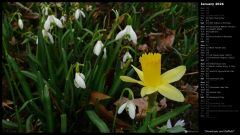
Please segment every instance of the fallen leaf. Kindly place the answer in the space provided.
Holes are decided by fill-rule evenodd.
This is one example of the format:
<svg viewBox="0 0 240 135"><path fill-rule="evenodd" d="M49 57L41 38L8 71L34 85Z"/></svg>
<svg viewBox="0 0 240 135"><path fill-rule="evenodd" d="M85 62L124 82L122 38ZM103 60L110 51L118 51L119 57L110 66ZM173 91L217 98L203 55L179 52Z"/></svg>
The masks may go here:
<svg viewBox="0 0 240 135"><path fill-rule="evenodd" d="M107 95L97 91L92 91L91 94L89 103L95 105L97 100L99 101L111 98L111 97Z"/></svg>
<svg viewBox="0 0 240 135"><path fill-rule="evenodd" d="M190 104L194 107L198 107L198 99L199 95L198 97L198 91L197 93L198 86L192 86L187 83L185 85L181 85L181 87L182 91L186 93L185 97L185 101L183 101Z"/></svg>
<svg viewBox="0 0 240 135"><path fill-rule="evenodd" d="M158 43L157 46L158 51L159 51L161 52L166 50L167 51L170 49L172 49L172 46L174 42L175 36L176 31L175 30L167 29L166 30L163 34L162 33L159 37L159 39L157 43Z"/></svg>
<svg viewBox="0 0 240 135"><path fill-rule="evenodd" d="M5 110L5 107L12 110L14 109L9 105L11 105L13 104L13 101L9 100L3 100L2 102L2 106Z"/></svg>
<svg viewBox="0 0 240 135"><path fill-rule="evenodd" d="M146 44L141 44L143 45L139 45L138 48L139 51L148 52L148 45Z"/></svg>
<svg viewBox="0 0 240 135"><path fill-rule="evenodd" d="M165 97L164 98L160 100L159 104L161 109L163 109L167 107L167 101Z"/></svg>

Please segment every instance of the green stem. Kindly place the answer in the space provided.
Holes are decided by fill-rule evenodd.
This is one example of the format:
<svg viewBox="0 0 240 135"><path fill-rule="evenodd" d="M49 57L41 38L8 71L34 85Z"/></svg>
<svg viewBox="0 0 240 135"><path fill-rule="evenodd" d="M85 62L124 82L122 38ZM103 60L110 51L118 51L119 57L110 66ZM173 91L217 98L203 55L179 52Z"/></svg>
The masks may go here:
<svg viewBox="0 0 240 135"><path fill-rule="evenodd" d="M157 93L156 92L149 95L148 96L148 110L147 111L153 114L157 109L157 102L156 101L157 97Z"/></svg>

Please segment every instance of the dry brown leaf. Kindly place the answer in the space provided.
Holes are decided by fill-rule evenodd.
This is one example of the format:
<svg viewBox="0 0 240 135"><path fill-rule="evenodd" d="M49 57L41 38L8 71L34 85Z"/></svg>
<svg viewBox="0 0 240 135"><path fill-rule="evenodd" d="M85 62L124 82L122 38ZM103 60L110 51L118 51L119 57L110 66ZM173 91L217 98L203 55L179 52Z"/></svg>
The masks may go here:
<svg viewBox="0 0 240 135"><path fill-rule="evenodd" d="M165 32L159 36L159 40L157 41L159 41L157 45L158 52L159 51L161 52L166 50L169 51L167 50L172 49L172 46L174 42L176 30L166 29L166 32Z"/></svg>
<svg viewBox="0 0 240 135"><path fill-rule="evenodd" d="M2 102L2 106L5 110L5 107L12 110L14 109L9 105L11 105L13 104L13 101L9 100L3 100Z"/></svg>
<svg viewBox="0 0 240 135"><path fill-rule="evenodd" d="M138 48L139 51L148 52L148 45L146 44L141 44L143 45L139 45Z"/></svg>
<svg viewBox="0 0 240 135"><path fill-rule="evenodd" d="M159 104L162 110L163 109L167 107L167 101L165 97L164 98L160 100Z"/></svg>
<svg viewBox="0 0 240 135"><path fill-rule="evenodd" d="M192 104L193 107L198 107L198 99L199 95L198 97L198 91L197 93L198 86L192 86L187 83L187 84L181 86L181 89L186 93L185 100L186 103Z"/></svg>
<svg viewBox="0 0 240 135"><path fill-rule="evenodd" d="M91 94L89 103L95 105L96 101L98 100L99 101L111 98L111 97L107 95L100 92L94 91L92 91Z"/></svg>

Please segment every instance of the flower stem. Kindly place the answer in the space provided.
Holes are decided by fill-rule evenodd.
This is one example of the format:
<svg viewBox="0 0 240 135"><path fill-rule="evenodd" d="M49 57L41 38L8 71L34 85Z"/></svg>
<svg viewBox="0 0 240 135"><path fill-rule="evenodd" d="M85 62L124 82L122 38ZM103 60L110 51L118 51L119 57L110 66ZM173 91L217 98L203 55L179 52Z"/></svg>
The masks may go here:
<svg viewBox="0 0 240 135"><path fill-rule="evenodd" d="M159 93L156 92L151 94L148 96L148 110L147 111L151 113L154 113L157 109L157 104L156 99L157 101L157 94Z"/></svg>

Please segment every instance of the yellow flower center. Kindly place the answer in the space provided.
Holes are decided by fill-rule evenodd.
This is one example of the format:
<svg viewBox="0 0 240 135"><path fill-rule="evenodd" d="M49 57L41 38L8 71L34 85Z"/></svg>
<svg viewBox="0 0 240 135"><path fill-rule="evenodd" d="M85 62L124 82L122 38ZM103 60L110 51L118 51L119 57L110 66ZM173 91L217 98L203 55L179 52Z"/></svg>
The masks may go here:
<svg viewBox="0 0 240 135"><path fill-rule="evenodd" d="M146 54L146 53L142 55L139 59L139 61L141 64L142 69L143 73L143 81L146 86L153 86L151 87L158 86L161 82L160 76L161 74L161 54L157 53L152 53Z"/></svg>

